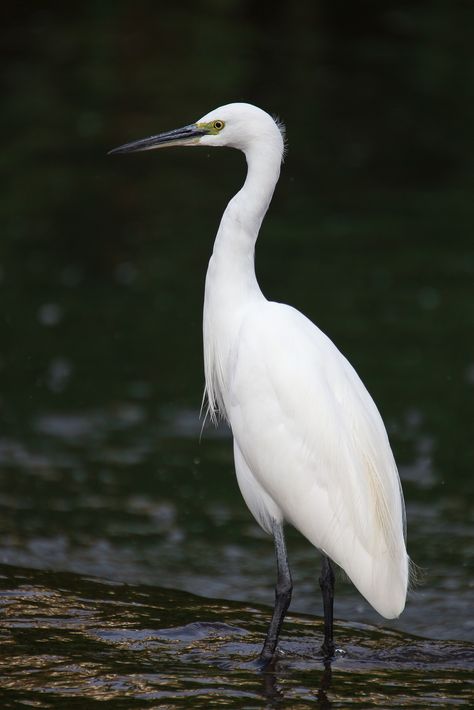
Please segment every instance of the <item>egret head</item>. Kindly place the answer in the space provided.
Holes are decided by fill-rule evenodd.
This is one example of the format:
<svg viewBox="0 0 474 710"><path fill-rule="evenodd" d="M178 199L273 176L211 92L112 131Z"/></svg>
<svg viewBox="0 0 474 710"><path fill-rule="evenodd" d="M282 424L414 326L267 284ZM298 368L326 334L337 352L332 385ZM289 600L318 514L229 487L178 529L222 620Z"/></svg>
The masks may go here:
<svg viewBox="0 0 474 710"><path fill-rule="evenodd" d="M284 143L284 130L282 124L278 123L266 112L250 104L244 103L232 103L213 110L195 122L184 127L159 134L123 145L111 151L112 154L142 151L174 146L191 146L222 147L226 146L240 149L246 154L253 148L263 145L271 144L272 148L283 155Z"/></svg>

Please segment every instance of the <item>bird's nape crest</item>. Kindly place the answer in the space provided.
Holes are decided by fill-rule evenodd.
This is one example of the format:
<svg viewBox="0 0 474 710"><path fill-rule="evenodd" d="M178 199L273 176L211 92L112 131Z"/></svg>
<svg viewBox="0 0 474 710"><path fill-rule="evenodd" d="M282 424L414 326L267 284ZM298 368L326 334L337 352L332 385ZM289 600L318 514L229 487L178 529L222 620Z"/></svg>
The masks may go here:
<svg viewBox="0 0 474 710"><path fill-rule="evenodd" d="M280 118L277 114L272 114L272 117L280 132L283 142L283 146L282 161L283 163L285 159L288 151L288 143L286 127L285 123Z"/></svg>

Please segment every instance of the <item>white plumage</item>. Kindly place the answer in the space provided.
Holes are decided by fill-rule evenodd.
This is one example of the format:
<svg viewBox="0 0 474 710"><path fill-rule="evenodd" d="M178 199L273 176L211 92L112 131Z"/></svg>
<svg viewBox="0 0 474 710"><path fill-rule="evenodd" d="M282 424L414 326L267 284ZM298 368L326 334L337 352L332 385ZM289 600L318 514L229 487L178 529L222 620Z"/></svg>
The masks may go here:
<svg viewBox="0 0 474 710"><path fill-rule="evenodd" d="M245 153L248 169L245 184L229 204L222 217L206 278L203 330L206 388L210 416L215 420L220 413L232 426L236 472L241 492L251 512L264 530L275 535L279 579L274 616L261 657L266 663L275 650L278 633L292 592L281 524L286 520L294 526L319 550L342 567L364 597L383 617L394 618L404 609L408 578L408 559L405 546L405 513L400 481L383 422L375 404L353 368L324 333L298 311L286 305L267 301L258 286L254 266L254 245L279 176L284 147L281 127L267 113L249 104L237 103L218 108L190 126L128 145L118 151L141 150L175 144L236 147ZM325 609L325 649L332 652L332 593L328 569L321 579Z"/></svg>
<svg viewBox="0 0 474 710"><path fill-rule="evenodd" d="M232 128L234 115L239 137L229 139L247 155L248 173L244 188L230 201L221 222L206 279L204 318L204 342L206 386L211 413L219 409L229 422L233 432L236 472L242 494L255 519L269 533L274 516L289 521L313 544L343 568L360 592L381 615L391 619L404 611L409 567L404 540L404 507L398 473L380 414L356 372L334 345L313 323L292 307L267 301L257 285L254 268L254 243L277 181L283 152L283 141L279 128L268 114L247 104L234 104L215 110L198 123L220 118L227 123L221 138ZM200 140L212 145L213 136Z"/></svg>

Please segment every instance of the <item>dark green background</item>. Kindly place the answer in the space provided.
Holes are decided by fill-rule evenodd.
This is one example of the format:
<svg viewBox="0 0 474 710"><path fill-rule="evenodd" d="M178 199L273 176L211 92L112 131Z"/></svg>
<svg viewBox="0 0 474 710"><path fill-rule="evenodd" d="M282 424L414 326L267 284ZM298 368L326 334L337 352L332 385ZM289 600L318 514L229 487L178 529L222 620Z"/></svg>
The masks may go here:
<svg viewBox="0 0 474 710"><path fill-rule="evenodd" d="M201 442L198 416L202 393L201 316L204 275L221 212L246 175L243 157L233 151L182 150L109 158L105 152L118 144L192 122L213 108L231 101L250 101L281 117L287 126L288 156L257 249L257 273L266 296L293 304L313 319L351 360L378 404L387 425L405 489L410 553L421 569L420 583L395 627L437 639L472 639L473 408L474 142L474 5L468 1L248 2L218 1L179 3L88 1L80 3L17 3L5 11L0 30L2 92L0 165L4 176L0 198L0 560L32 568L76 571L116 580L174 587L208 596L271 603L274 572L271 545L250 517L235 484L228 432L205 430ZM294 609L320 615L317 554L304 539L290 533L289 546L295 581ZM385 624L346 581L338 583L337 618Z"/></svg>

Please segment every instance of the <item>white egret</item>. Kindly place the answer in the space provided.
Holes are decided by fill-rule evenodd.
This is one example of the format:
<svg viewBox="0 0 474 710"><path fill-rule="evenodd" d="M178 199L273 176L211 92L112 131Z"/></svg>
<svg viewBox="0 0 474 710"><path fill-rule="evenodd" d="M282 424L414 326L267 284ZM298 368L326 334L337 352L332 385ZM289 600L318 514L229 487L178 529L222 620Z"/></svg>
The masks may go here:
<svg viewBox="0 0 474 710"><path fill-rule="evenodd" d="M405 510L401 485L383 421L373 401L354 369L325 334L293 307L266 300L259 287L254 268L254 246L278 179L284 151L283 129L267 112L247 103L233 103L212 111L193 124L118 147L111 153L125 153L172 146L234 147L245 153L248 169L244 185L229 203L221 219L206 277L203 325L205 379L208 409L213 421L220 415L228 421L233 433L235 468L240 490L252 514L265 531L273 535L276 553L277 580L273 615L259 660L264 668L274 656L283 619L291 599L292 587L283 530L285 520L296 528L322 553L322 572L320 578L324 612L324 653L327 659L334 654L333 633L334 576L331 560L343 568L358 590L383 617L395 618L403 611L406 598L409 564L406 548Z"/></svg>

